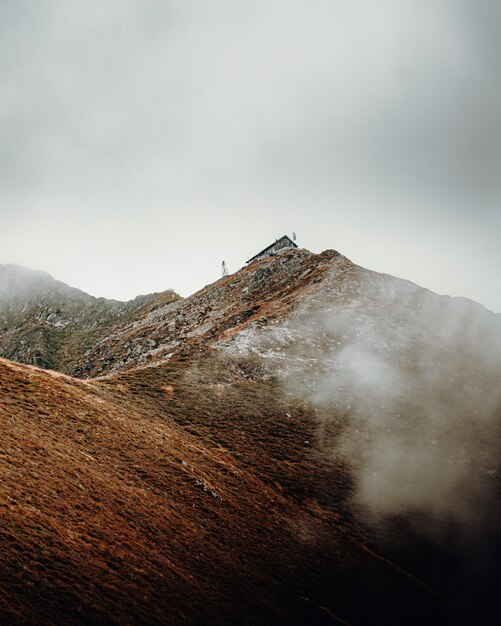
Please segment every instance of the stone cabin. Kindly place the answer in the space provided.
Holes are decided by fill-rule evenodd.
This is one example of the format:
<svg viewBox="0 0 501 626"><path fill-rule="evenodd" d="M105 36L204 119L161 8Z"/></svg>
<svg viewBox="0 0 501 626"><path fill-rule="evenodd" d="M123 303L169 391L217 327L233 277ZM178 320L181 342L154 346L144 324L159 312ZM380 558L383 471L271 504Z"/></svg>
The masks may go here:
<svg viewBox="0 0 501 626"><path fill-rule="evenodd" d="M272 255L277 252L284 249L291 248L296 248L298 247L296 243L286 235L278 239L273 243L251 258L247 262L247 264L267 256Z"/></svg>

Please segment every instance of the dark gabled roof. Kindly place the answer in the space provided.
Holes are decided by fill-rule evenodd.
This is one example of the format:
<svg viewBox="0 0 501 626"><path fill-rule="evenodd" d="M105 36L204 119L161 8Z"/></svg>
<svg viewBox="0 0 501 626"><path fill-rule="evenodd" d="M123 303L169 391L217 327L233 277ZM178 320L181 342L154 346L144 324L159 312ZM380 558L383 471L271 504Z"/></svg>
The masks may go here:
<svg viewBox="0 0 501 626"><path fill-rule="evenodd" d="M286 235L284 235L258 253L252 257L246 262L247 264L251 262L265 253L272 248L279 242L285 239L288 240L289 243L291 247L298 247L296 243Z"/></svg>

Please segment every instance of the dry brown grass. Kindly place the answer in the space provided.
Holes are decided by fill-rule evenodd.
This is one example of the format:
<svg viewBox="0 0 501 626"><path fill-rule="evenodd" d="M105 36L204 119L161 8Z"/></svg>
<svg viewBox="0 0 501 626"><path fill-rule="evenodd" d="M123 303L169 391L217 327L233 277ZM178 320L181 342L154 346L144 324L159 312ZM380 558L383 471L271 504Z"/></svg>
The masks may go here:
<svg viewBox="0 0 501 626"><path fill-rule="evenodd" d="M313 415L280 392L273 381L261 381L256 366L206 357L202 359L183 357L165 366L124 373L111 379L87 382L0 360L0 422L2 430L0 457L0 557L0 615L3 623L18 624L179 624L421 623L432 616L458 624L458 613L425 586L367 548L344 503L351 481L343 465L325 464L306 442L315 438Z"/></svg>

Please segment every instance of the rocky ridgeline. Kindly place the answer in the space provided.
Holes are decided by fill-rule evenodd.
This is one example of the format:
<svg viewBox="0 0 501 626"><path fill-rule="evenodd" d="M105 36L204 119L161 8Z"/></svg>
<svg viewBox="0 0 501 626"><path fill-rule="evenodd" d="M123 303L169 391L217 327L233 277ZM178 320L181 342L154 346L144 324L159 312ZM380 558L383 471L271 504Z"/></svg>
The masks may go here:
<svg viewBox="0 0 501 626"><path fill-rule="evenodd" d="M174 301L158 301L151 306L146 313L142 312L134 319L116 328L86 352L83 358L71 372L75 376L86 378L109 374L125 369L162 362L179 353L216 345L218 341L226 341L246 327L266 327L271 321L281 319L306 297L320 291L323 279L335 267L357 268L350 261L335 251L326 251L318 256L304 249L284 251L256 262L232 275L223 278L187 298Z"/></svg>
<svg viewBox="0 0 501 626"><path fill-rule="evenodd" d="M2 265L0 269L0 356L16 361L65 372L71 371L87 350L110 332L110 329L146 311L157 300L174 300L179 297L171 291L165 293L140 296L128 303L94 297L54 279L50 275L13 265Z"/></svg>
<svg viewBox="0 0 501 626"><path fill-rule="evenodd" d="M499 344L501 317L468 300L439 296L410 282L360 268L333 249L318 255L303 249L293 249L259 260L183 299L171 291L139 297L127 303L93 297L56 280L46 274L12 266L0 266L0 357L58 370L82 378L108 375L122 370L161 363L177 355L210 347L234 354L246 355L258 353L269 361L292 355L298 367L324 365L327 355L334 354L343 346L354 345L379 356L389 352L399 368L406 359L410 368L425 345L428 355L431 335L436 346L456 346L462 344L466 354L480 352L495 360L501 351Z"/></svg>

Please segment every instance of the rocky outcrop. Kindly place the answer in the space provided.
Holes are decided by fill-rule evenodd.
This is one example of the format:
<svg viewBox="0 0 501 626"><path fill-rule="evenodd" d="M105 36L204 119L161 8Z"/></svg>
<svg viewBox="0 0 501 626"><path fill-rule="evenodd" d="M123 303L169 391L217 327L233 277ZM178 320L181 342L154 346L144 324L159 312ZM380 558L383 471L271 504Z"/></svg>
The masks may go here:
<svg viewBox="0 0 501 626"><path fill-rule="evenodd" d="M216 342L227 339L246 327L262 327L274 320L283 318L305 298L309 298L322 289L322 280L328 274L346 267L357 272L355 265L334 250L318 255L303 249L284 251L255 262L232 275L224 277L187 298L165 303L162 299L154 302L147 312L140 311L133 319L113 329L110 334L94 345L71 371L73 375L80 377L100 376L135 367L162 362L182 352L196 350L198 346L215 346Z"/></svg>

